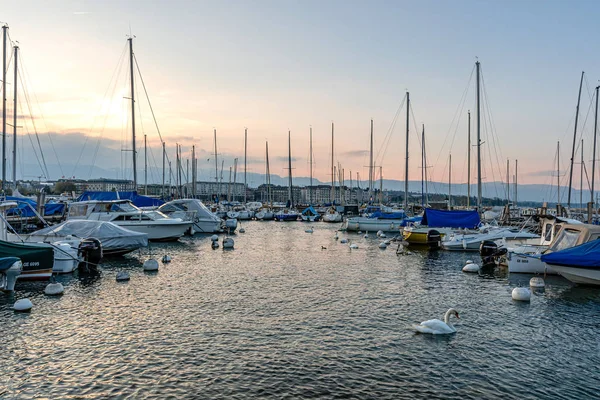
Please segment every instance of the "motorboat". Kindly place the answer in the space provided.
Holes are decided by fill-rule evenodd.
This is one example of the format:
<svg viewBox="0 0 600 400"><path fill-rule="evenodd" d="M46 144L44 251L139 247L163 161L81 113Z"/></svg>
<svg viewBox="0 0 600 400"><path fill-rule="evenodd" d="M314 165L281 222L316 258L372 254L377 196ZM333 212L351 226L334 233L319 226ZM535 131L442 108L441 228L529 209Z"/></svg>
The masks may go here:
<svg viewBox="0 0 600 400"><path fill-rule="evenodd" d="M261 209L255 213L255 218L258 220L273 220L274 218L274 213L271 209L265 208Z"/></svg>
<svg viewBox="0 0 600 400"><path fill-rule="evenodd" d="M326 210L326 211L322 216L322 220L325 222L335 223L340 222L342 222L343 218L342 214L338 212L335 208L336 207L331 207Z"/></svg>
<svg viewBox="0 0 600 400"><path fill-rule="evenodd" d="M587 224L565 224L548 250L541 255L540 259L565 278L574 283L600 286L600 240L600 226Z"/></svg>
<svg viewBox="0 0 600 400"><path fill-rule="evenodd" d="M300 216L302 221L309 222L315 222L320 220L321 219L321 215L311 206L309 206L301 212Z"/></svg>
<svg viewBox="0 0 600 400"><path fill-rule="evenodd" d="M88 220L107 221L136 232L146 233L149 240L166 241L176 240L185 234L192 227L193 221L184 221L179 218L170 218L163 213L157 210L143 211L137 207L129 200L111 200L107 201L97 200L74 202L69 207L67 219L72 220L79 219Z"/></svg>
<svg viewBox="0 0 600 400"><path fill-rule="evenodd" d="M76 238L95 238L101 241L104 256L120 256L136 250L140 248L148 246L148 235L145 233L136 232L106 221L82 220L68 220L59 224L48 227L26 235L19 235L21 239L27 243L36 242L51 242Z"/></svg>
<svg viewBox="0 0 600 400"><path fill-rule="evenodd" d="M457 251L479 251L481 243L485 241L497 241L502 240L504 245L510 242L514 244L519 243L525 243L530 240L539 239L539 235L524 231L501 227L486 227L479 228L479 232L469 233L451 233L447 235L441 245L444 250Z"/></svg>
<svg viewBox="0 0 600 400"><path fill-rule="evenodd" d="M176 199L168 202L160 206L157 210L172 218L178 218L185 221L193 221L193 231L203 233L216 233L222 231L223 220L210 211L199 199Z"/></svg>
<svg viewBox="0 0 600 400"><path fill-rule="evenodd" d="M290 209L285 209L275 213L274 218L279 221L295 221L297 220L299 216L298 212L295 211Z"/></svg>
<svg viewBox="0 0 600 400"><path fill-rule="evenodd" d="M355 217L347 218L342 229L350 231L362 231L366 232L370 231L379 232L377 231L399 233L404 224L407 217L404 211L383 206L369 206L361 212L361 216Z"/></svg>
<svg viewBox="0 0 600 400"><path fill-rule="evenodd" d="M442 240L447 236L458 230L462 230L463 234L469 232L464 230L476 230L480 224L480 218L477 210L441 210L426 208L423 215L422 221L418 224L406 226L403 230L403 238L410 244L429 244L431 237L436 237L441 236Z"/></svg>

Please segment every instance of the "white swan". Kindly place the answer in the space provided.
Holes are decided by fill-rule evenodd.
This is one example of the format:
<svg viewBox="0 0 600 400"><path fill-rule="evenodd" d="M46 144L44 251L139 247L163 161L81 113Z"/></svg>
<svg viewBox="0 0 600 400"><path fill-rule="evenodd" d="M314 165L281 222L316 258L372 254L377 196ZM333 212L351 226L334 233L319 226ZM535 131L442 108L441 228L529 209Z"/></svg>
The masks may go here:
<svg viewBox="0 0 600 400"><path fill-rule="evenodd" d="M351 243L351 241L348 241L349 247L351 249L358 249L358 245L354 243Z"/></svg>
<svg viewBox="0 0 600 400"><path fill-rule="evenodd" d="M460 319L458 313L455 309L451 308L444 314L444 321L434 319L422 322L420 325L415 325L414 327L417 331L421 333L436 334L451 334L456 332L456 329L449 323L449 319L452 314L458 319Z"/></svg>

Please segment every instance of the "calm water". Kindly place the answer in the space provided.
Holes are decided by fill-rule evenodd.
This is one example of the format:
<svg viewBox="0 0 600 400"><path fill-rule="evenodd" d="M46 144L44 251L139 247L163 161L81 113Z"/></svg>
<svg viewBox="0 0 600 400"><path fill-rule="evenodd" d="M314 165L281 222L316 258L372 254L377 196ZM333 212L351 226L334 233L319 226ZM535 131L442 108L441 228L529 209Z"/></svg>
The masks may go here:
<svg viewBox="0 0 600 400"><path fill-rule="evenodd" d="M361 248L355 251L333 240L335 226L315 223L313 234L304 233L304 223L254 222L244 224L247 233L235 235L235 251L212 250L207 236L182 239L180 243L153 246L156 255L170 254L174 260L155 273L144 273L135 257L105 264L101 275L93 279L61 276L66 295L54 299L43 295L44 284L18 284L15 295L0 295L0 329L1 335L0 398L97 398L118 397L143 398L450 398L596 398L600 368L600 289L575 287L560 278L548 278L545 292L532 297L530 305L512 302L511 289L519 284L527 285L530 276L474 275L460 272L465 260L476 255L441 252L416 251L410 255L396 255L394 248L378 249L379 239L349 234ZM459 333L443 337L415 334L410 325L432 318L441 318L450 306L459 310L461 318L455 325ZM17 314L9 309L15 299L28 296L35 303L31 314ZM116 283L115 274L124 268L132 274L130 283Z"/></svg>

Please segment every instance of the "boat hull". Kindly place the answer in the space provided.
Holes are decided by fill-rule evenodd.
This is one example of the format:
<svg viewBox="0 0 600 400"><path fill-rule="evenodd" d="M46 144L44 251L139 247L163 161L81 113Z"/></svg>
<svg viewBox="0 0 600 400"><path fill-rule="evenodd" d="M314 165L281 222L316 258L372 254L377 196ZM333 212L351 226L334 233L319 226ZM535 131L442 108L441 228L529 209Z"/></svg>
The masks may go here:
<svg viewBox="0 0 600 400"><path fill-rule="evenodd" d="M377 232L379 231L400 233L402 221L390 219L391 220L360 217L356 217L347 219L345 228L349 231L362 231L369 232L367 231Z"/></svg>
<svg viewBox="0 0 600 400"><path fill-rule="evenodd" d="M148 240L157 241L173 241L177 240L187 232L192 225L192 222L187 222L152 224L118 223L121 221L110 221L124 228L137 232L148 234Z"/></svg>
<svg viewBox="0 0 600 400"><path fill-rule="evenodd" d="M578 284L600 286L600 269L594 268L595 269L589 268L572 267L560 265L552 265L551 267L559 274L568 280L574 283Z"/></svg>
<svg viewBox="0 0 600 400"><path fill-rule="evenodd" d="M533 257L522 254L509 253L506 260L509 274L510 273L544 274L551 274L555 275L559 272L556 271L550 266L543 262L537 257Z"/></svg>

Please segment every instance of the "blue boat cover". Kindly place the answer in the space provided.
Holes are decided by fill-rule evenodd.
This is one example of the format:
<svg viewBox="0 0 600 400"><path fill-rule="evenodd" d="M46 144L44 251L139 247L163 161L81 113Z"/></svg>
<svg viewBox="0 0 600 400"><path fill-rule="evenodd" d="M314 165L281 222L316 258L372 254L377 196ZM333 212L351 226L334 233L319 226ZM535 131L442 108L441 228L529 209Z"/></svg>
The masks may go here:
<svg viewBox="0 0 600 400"><path fill-rule="evenodd" d="M376 211L371 214L370 214L369 218L388 219L402 219L406 218L406 214L402 211L390 213L388 213L380 211Z"/></svg>
<svg viewBox="0 0 600 400"><path fill-rule="evenodd" d="M410 224L421 223L423 218L422 216L414 216L416 217L406 218L402 221L402 222L400 226L406 226Z"/></svg>
<svg viewBox="0 0 600 400"><path fill-rule="evenodd" d="M319 215L316 211L312 206L310 206L303 210L301 214L307 216L307 215L310 216Z"/></svg>
<svg viewBox="0 0 600 400"><path fill-rule="evenodd" d="M86 191L78 197L76 201L101 200L99 201L122 200L130 200L136 207L155 207L164 204L162 200L145 196L139 195L135 191L129 192L116 192L110 191L106 192L98 191Z"/></svg>
<svg viewBox="0 0 600 400"><path fill-rule="evenodd" d="M11 216L32 217L36 215L33 210L37 210L37 202L31 199L27 198L20 197L6 196L6 201L14 201L18 203L17 207L7 210L7 215ZM62 215L64 211L65 207L65 203L46 203L44 210L44 216Z"/></svg>
<svg viewBox="0 0 600 400"><path fill-rule="evenodd" d="M477 228L480 223L480 218L477 210L439 210L428 208L426 208L421 224L430 227L466 228L471 229Z"/></svg>
<svg viewBox="0 0 600 400"><path fill-rule="evenodd" d="M596 268L600 267L600 240L595 240L590 242L577 246L563 250L546 254L542 254L541 261L551 265L562 265L574 267L591 268Z"/></svg>

